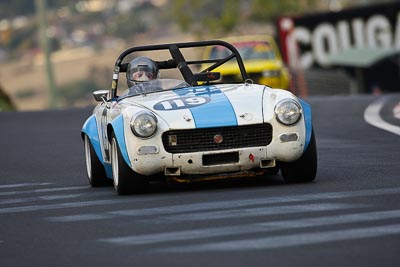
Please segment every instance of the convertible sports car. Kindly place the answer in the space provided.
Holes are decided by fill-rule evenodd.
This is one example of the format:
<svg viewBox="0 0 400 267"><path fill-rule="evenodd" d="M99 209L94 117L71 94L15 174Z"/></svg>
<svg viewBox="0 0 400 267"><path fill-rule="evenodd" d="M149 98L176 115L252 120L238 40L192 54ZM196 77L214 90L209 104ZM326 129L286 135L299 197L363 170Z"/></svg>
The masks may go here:
<svg viewBox="0 0 400 267"><path fill-rule="evenodd" d="M143 192L151 180L170 180L178 182L188 182L202 180L275 174L280 170L285 182L309 182L315 180L317 168L317 154L310 105L287 91L253 83L248 77L241 56L234 46L224 41L215 40L210 41L164 44L132 47L124 51L116 61L110 90L98 90L93 93L95 98L99 103L84 124L81 132L84 143L87 174L91 186L100 186L112 182L118 194L127 194L135 192ZM213 70L228 62L235 61L243 79L239 82L218 83L221 74ZM193 59L199 50L212 46L224 47L231 52L215 59ZM154 75L139 76L132 78L132 70L146 73L150 63L154 63L156 71ZM123 79L128 82L128 89L118 93L118 82ZM145 60L136 66L132 63L137 59Z"/></svg>

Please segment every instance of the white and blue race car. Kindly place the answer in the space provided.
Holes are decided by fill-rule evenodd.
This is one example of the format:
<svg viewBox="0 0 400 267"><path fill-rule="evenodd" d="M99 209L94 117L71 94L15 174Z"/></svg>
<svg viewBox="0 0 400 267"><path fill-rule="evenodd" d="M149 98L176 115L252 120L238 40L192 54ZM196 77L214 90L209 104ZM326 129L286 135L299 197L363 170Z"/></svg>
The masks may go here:
<svg viewBox="0 0 400 267"><path fill-rule="evenodd" d="M128 194L134 192L143 192L151 180L170 180L180 182L274 174L280 171L285 181L292 182L309 182L315 180L317 169L317 153L310 105L286 90L274 89L264 85L254 84L247 76L244 64L237 50L231 45L223 41L215 40L210 41L164 44L132 47L122 52L115 64L111 89L94 91L94 97L99 103L84 124L81 132L84 143L87 174L91 186L100 186L112 182L118 194ZM118 94L118 80L129 70L129 60L144 55L151 55L161 74L155 79L139 82ZM218 67L228 62L236 61L241 74L242 82L226 83L217 82L219 78ZM219 46L229 51L223 58L211 59L189 59L200 53L196 51L209 46Z"/></svg>

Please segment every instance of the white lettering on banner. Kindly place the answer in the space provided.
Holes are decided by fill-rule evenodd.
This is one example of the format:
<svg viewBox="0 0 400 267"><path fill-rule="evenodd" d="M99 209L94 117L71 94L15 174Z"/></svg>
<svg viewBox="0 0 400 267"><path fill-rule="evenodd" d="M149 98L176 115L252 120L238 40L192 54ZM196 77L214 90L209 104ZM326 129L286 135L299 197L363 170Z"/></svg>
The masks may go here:
<svg viewBox="0 0 400 267"><path fill-rule="evenodd" d="M397 21L395 35L395 48L400 50L400 12L399 12L397 17Z"/></svg>
<svg viewBox="0 0 400 267"><path fill-rule="evenodd" d="M337 38L334 27L332 25L327 23L324 23L317 27L313 34L312 39L312 44L315 58L318 63L322 65L327 65L326 59L328 55L334 54L338 53Z"/></svg>
<svg viewBox="0 0 400 267"><path fill-rule="evenodd" d="M354 35L355 43L355 47L361 48L365 46L364 34L363 30L364 24L362 19L355 19L352 24L353 31ZM349 38L350 38L350 36L346 37Z"/></svg>
<svg viewBox="0 0 400 267"><path fill-rule="evenodd" d="M353 48L381 48L386 49L391 48L400 49L400 11L397 16L396 24L392 26L388 18L381 14L376 14L370 17L365 21L361 18L355 18L350 21L343 20L339 21L335 24L327 22L321 23L312 31L304 27L296 27L287 35L286 42L287 52L289 63L292 67L310 68L314 64L318 64L324 67L328 66L328 57L333 54ZM303 50L307 47L310 47L311 51Z"/></svg>
<svg viewBox="0 0 400 267"><path fill-rule="evenodd" d="M384 16L380 15L375 15L369 19L366 25L367 41L367 42L371 48L390 48L392 44L392 38L391 27L389 21Z"/></svg>
<svg viewBox="0 0 400 267"><path fill-rule="evenodd" d="M349 49L351 45L350 40L349 38L350 34L349 24L345 21L339 21L337 27L338 29L339 45L343 50L348 49Z"/></svg>
<svg viewBox="0 0 400 267"><path fill-rule="evenodd" d="M303 27L297 27L293 32L292 34L288 35L288 42L287 46L289 51L289 61L292 66L292 67L303 66L311 66L313 63L313 56L311 52L304 52L300 58L298 55L300 52L297 45L299 43L305 44L309 44L311 40L311 36L309 30Z"/></svg>

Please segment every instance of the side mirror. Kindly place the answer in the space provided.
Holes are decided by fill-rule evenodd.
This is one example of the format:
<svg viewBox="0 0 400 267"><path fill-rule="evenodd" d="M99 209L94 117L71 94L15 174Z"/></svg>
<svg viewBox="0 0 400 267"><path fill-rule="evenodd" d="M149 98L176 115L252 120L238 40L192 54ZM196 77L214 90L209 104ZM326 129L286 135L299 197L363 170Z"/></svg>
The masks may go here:
<svg viewBox="0 0 400 267"><path fill-rule="evenodd" d="M109 90L97 90L93 92L93 95L96 101L99 102L106 102L107 98L108 93L109 95Z"/></svg>

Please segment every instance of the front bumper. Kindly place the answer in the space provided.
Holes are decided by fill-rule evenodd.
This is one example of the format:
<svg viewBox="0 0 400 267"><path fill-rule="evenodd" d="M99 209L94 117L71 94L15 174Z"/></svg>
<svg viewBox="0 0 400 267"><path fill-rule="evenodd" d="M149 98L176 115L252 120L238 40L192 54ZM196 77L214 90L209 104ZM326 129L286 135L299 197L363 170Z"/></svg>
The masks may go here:
<svg viewBox="0 0 400 267"><path fill-rule="evenodd" d="M303 152L305 143L305 128L303 124L299 122L296 127L288 127L276 124L271 128L271 136L263 140L256 138L258 140L255 144L248 145L248 134L258 132L253 130L249 131L241 129L236 133L232 130L230 134L233 138L238 138L236 134L241 133L240 140L236 142L229 141L229 136L222 132L225 138L224 140L229 144L229 148L216 149L215 145L203 145L203 149L198 149L202 146L198 144L189 149L187 145L193 142L193 138L187 140L184 146L175 145L175 136L178 141L189 136L185 134L183 137L175 131L160 131L157 135L150 139L146 140L139 140L127 131L124 132L129 134L125 136L129 158L133 171L146 176L157 175L168 177L182 177L193 175L215 175L223 173L239 173L246 173L271 168L275 166L277 161L291 162L297 160ZM208 135L215 138L215 132L201 131L201 135ZM199 134L195 139L201 140L200 143L204 143ZM164 136L167 132L173 136L173 138ZM165 142L169 143L171 147L167 148ZM249 147L243 147L245 143ZM259 133L255 136L259 137Z"/></svg>
<svg viewBox="0 0 400 267"><path fill-rule="evenodd" d="M299 158L303 151L304 141L287 139L285 135L279 135L276 142L274 141L267 146L214 151L172 154L165 151L161 145L156 153L148 154L138 154L139 148L130 152L130 157L132 160L132 169L136 172L143 175L152 175L159 174L168 177L183 177L187 175L208 175L224 173L246 173L250 171L257 171L270 168L275 167L277 161L293 161Z"/></svg>
<svg viewBox="0 0 400 267"><path fill-rule="evenodd" d="M266 148L261 147L257 148L249 148L237 150L231 150L208 152L203 152L179 154L172 154L172 164L169 166L165 166L165 170L164 174L167 176L183 175L188 174L210 174L230 172L240 172L250 170L256 168L260 168L261 161L267 160Z"/></svg>

